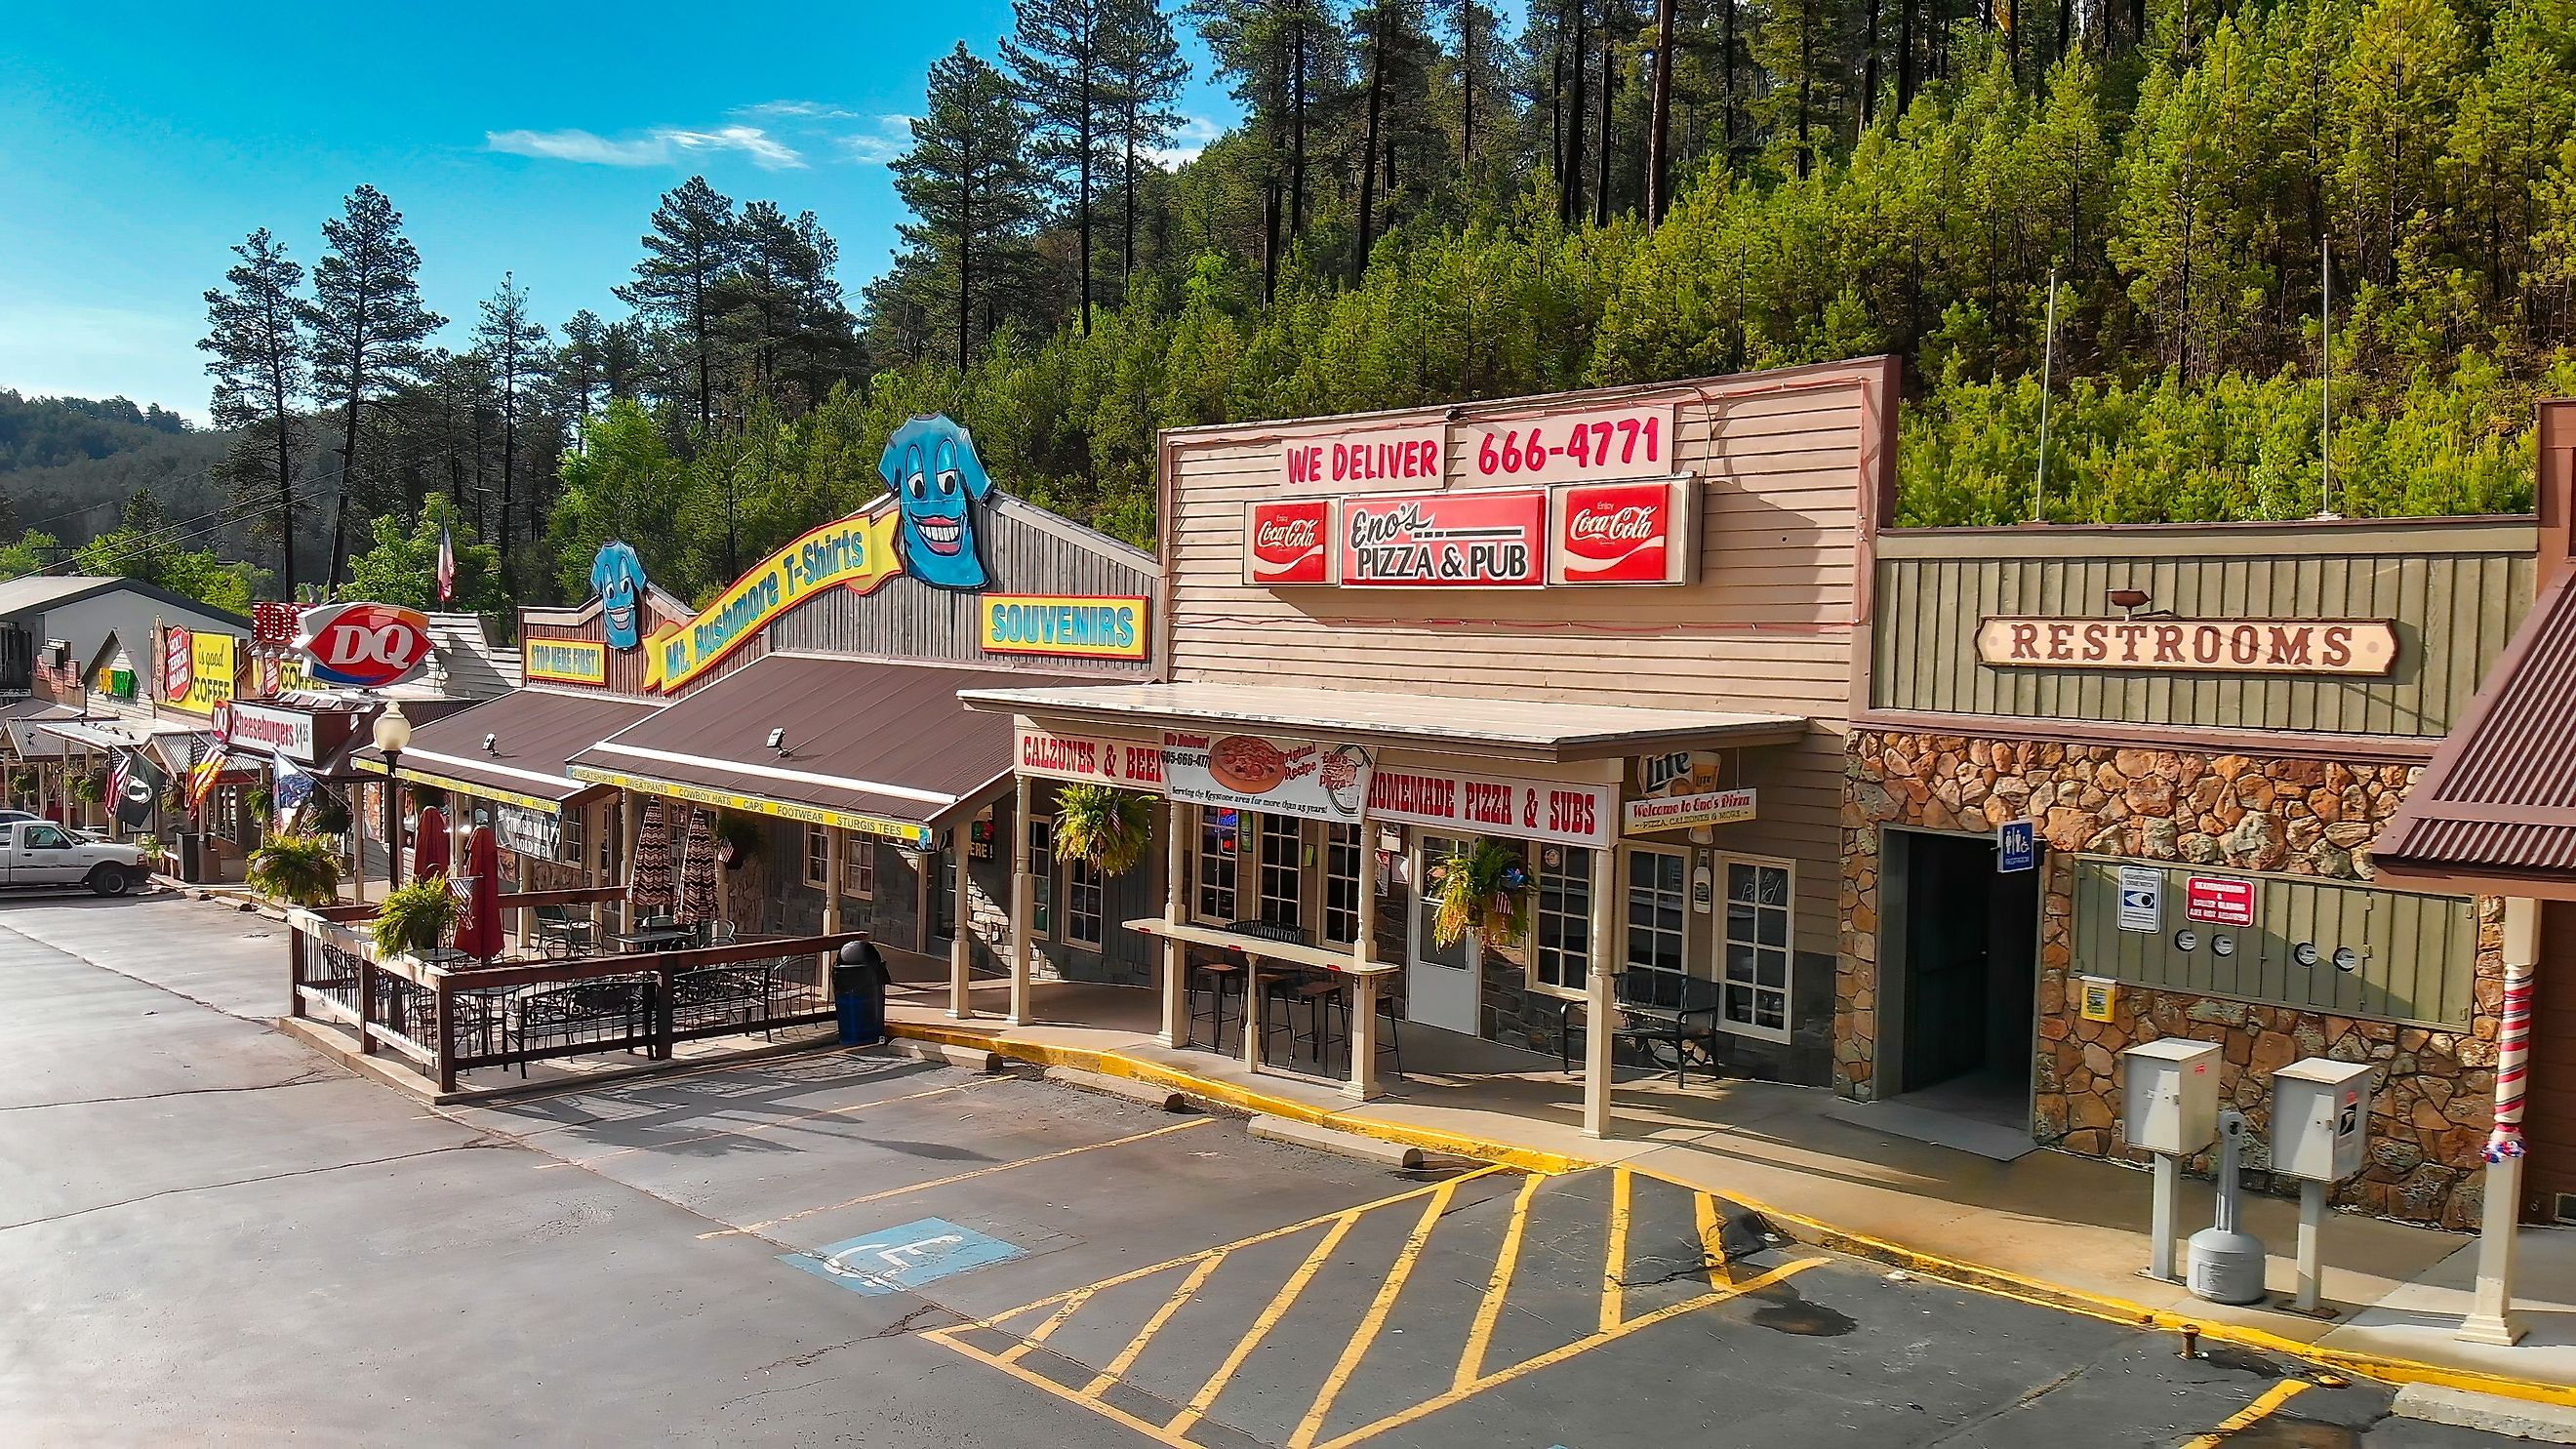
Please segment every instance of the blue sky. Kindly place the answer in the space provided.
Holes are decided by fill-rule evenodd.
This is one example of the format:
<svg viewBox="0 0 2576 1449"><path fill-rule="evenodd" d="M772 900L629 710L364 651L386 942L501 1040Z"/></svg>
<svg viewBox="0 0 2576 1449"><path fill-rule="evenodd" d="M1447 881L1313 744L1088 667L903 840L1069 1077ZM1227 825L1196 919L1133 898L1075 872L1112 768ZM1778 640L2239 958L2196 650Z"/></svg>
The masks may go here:
<svg viewBox="0 0 2576 1449"><path fill-rule="evenodd" d="M551 326L582 306L618 316L610 288L627 278L657 196L697 172L726 194L815 211L843 247L842 277L853 299L887 259L901 214L884 162L905 143L904 118L918 111L928 65L960 39L989 57L1009 22L1008 0L761 7L443 3L421 6L141 4L108 7L21 0L0 26L0 385L33 394L124 395L205 418L203 290L220 282L232 245L265 224L309 267L321 250L319 226L362 181L390 195L423 257L422 285L431 308L453 318L447 343L510 271ZM1187 36L1197 74L1181 106L1202 138L1234 114Z"/></svg>

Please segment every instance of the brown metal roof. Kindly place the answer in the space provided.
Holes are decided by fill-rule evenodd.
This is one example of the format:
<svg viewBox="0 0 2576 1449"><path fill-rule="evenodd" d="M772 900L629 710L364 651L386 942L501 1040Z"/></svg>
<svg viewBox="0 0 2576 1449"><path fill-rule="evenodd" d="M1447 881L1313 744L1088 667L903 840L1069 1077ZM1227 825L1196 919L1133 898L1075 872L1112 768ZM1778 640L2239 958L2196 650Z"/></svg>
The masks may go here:
<svg viewBox="0 0 2576 1449"><path fill-rule="evenodd" d="M574 756L576 767L647 781L662 781L831 812L929 825L960 805L981 801L1012 774L1014 729L1009 717L969 712L957 696L961 689L1055 680L1057 676L932 664L774 653ZM783 731L783 753L766 745L772 730Z"/></svg>
<svg viewBox="0 0 2576 1449"><path fill-rule="evenodd" d="M407 776L412 768L472 785L559 802L593 787L568 775L567 764L578 752L656 712L658 705L617 696L535 688L523 688L415 727L411 745L403 753ZM381 772L383 753L367 744L353 755ZM485 736L495 737L492 750L483 749Z"/></svg>

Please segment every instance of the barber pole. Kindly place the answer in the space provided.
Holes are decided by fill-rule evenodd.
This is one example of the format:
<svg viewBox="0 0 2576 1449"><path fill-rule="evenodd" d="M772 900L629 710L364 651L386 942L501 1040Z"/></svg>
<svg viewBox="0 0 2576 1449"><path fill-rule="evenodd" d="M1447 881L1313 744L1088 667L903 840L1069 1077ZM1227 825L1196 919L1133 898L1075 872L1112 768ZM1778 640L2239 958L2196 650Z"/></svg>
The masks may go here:
<svg viewBox="0 0 2576 1449"><path fill-rule="evenodd" d="M2534 967L2529 961L2513 959L2510 952L2504 964L2505 981L2499 1037L2494 1128L2485 1147L2485 1159L2492 1165L2525 1155L2521 1124L2528 1071L2527 1064L2534 989Z"/></svg>

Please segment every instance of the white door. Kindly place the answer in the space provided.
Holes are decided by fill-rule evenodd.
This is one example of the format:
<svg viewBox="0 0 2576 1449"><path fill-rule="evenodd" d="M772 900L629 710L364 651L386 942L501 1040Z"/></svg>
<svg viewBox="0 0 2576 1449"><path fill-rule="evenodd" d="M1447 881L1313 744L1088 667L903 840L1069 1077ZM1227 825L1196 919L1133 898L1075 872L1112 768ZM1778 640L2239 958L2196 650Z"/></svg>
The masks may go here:
<svg viewBox="0 0 2576 1449"><path fill-rule="evenodd" d="M1430 898L1430 871L1460 847L1458 841L1448 837L1424 834L1416 839L1412 863L1414 899L1410 932L1411 958L1407 982L1407 1019L1448 1030L1480 1036L1480 952L1472 933L1445 948L1437 946L1433 926L1436 909Z"/></svg>

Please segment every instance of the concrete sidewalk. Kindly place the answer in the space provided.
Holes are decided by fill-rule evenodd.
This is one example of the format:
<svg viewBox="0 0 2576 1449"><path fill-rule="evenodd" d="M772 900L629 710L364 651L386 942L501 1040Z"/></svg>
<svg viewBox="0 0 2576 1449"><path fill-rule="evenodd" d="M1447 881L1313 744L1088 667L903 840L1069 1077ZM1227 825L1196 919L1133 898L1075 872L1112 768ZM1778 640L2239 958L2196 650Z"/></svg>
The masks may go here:
<svg viewBox="0 0 2576 1449"><path fill-rule="evenodd" d="M2531 1334L2511 1350L2461 1343L2450 1334L2469 1306L2474 1238L2343 1213L2325 1225L2322 1295L2335 1315L2314 1319L2282 1307L2233 1308L2192 1299L2180 1285L2150 1279L2148 1175L2095 1159L2038 1151L2006 1164L1829 1117L1839 1099L1823 1090L1749 1081L1676 1089L1669 1078L1622 1072L1615 1096L1613 1137L1593 1139L1580 1133L1581 1078L1542 1058L1511 1052L1513 1071L1464 1073L1417 1046L1406 1077L1386 1073L1386 1096L1361 1105L1328 1080L1245 1070L1238 1056L1164 1047L1154 1031L1152 994L1130 988L1041 985L1033 1004L1044 1022L1005 1026L1001 983L977 982L974 1019L949 1017L945 986L902 986L888 1009L895 1034L1155 1082L1221 1103L1411 1145L1553 1172L1613 1163L1755 1206L1797 1238L2125 1321L2199 1325L2208 1335L2290 1351L2376 1376L2576 1405L2576 1231L2525 1230L2517 1307ZM2284 1306L2294 1286L2295 1202L2249 1195L2249 1228L2274 1250L2267 1282ZM2184 1232L2211 1221L2213 1184L2186 1182Z"/></svg>

